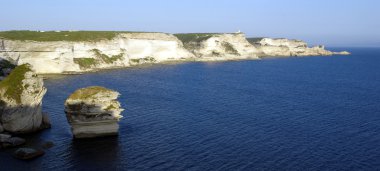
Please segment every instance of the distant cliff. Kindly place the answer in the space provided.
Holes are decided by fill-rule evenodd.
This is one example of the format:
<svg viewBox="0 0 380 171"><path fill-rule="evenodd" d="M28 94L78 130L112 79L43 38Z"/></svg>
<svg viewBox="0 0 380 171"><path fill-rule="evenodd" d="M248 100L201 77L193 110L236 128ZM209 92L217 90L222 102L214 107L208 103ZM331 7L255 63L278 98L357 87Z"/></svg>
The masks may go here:
<svg viewBox="0 0 380 171"><path fill-rule="evenodd" d="M215 33L199 33L197 34L175 34L183 43L185 48L195 55L198 58L204 58L210 60L215 60L238 59L244 59L249 58L258 59L257 55L260 51L258 49L248 42L244 34L240 33L225 34Z"/></svg>
<svg viewBox="0 0 380 171"><path fill-rule="evenodd" d="M324 56L328 55L339 54L345 55L350 53L347 52L338 52L340 53L333 52L326 50L324 46L323 45L311 47L308 47L307 43L303 41L299 40L292 40L281 38L282 39L262 38L248 38L247 40L253 45L260 51L260 54L257 54L261 57L292 56L319 56L324 55Z"/></svg>
<svg viewBox="0 0 380 171"><path fill-rule="evenodd" d="M308 48L306 43L296 40L263 38L261 39L246 39L245 35L241 33L225 33L177 34L129 32L83 31L43 32L27 31L9 31L5 32L0 32L0 58L8 61L16 65L21 65L27 63L38 73L59 73L82 72L108 68L126 67L134 65L139 65L147 63L156 63L168 61L188 60L203 61L249 59L259 59L259 57L272 56L300 56L331 55L335 53L325 50L323 46Z"/></svg>

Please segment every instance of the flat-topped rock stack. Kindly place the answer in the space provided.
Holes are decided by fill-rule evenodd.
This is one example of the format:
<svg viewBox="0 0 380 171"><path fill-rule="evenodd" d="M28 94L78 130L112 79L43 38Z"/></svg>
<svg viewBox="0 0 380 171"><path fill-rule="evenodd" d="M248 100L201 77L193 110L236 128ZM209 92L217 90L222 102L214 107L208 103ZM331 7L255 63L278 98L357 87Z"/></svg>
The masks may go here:
<svg viewBox="0 0 380 171"><path fill-rule="evenodd" d="M0 132L5 131L12 133L28 133L37 131L41 129L46 128L50 126L47 115L42 113L42 99L45 94L47 90L43 84L43 79L34 72L29 64L25 64L16 67L5 79L0 82Z"/></svg>
<svg viewBox="0 0 380 171"><path fill-rule="evenodd" d="M79 89L69 96L65 103L65 112L73 134L74 138L87 138L107 136L113 135L117 135L119 127L118 122L122 117L121 113L123 110L120 104L117 99L120 94L117 92L103 87L95 86Z"/></svg>

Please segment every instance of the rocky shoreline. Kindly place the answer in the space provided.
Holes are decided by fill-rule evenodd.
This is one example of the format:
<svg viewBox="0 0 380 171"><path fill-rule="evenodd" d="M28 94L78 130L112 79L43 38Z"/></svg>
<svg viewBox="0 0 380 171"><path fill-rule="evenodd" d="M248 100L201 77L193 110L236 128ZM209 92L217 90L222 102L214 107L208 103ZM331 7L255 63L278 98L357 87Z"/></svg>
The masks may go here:
<svg viewBox="0 0 380 171"><path fill-rule="evenodd" d="M265 38L246 38L244 33L205 33L183 34L151 33L113 32L113 37L106 37L102 38L102 32L83 32L83 34L89 34L100 38L92 40L73 40L69 38L74 34L82 34L82 32L74 32L44 33L28 31L26 35L34 35L34 37L23 37L15 38L7 35L14 32L0 32L0 39L2 46L0 50L0 59L5 60L14 65L30 64L37 74L60 74L89 72L103 69L118 68L122 68L147 64L163 63L173 61L216 61L239 60L247 59L252 60L261 59L267 57L303 56L338 55L346 55L350 53L346 52L333 52L326 50L324 46L308 47L307 43L300 40L279 39ZM45 40L44 34L50 34L50 39ZM63 36L62 40L55 39L60 36ZM24 34L17 31L14 34Z"/></svg>
<svg viewBox="0 0 380 171"><path fill-rule="evenodd" d="M29 64L23 64L14 68L0 83L0 151L10 149L13 157L23 160L30 160L46 154L42 148L51 148L55 143L48 141L38 147L33 147L26 145L26 140L20 137L26 134L35 133L41 130L46 129L51 127L49 116L42 112L42 100L47 90L43 85L43 78L35 73ZM69 123L72 127L73 138L90 138L115 135L118 135L118 122L122 117L121 112L125 109L122 109L120 103L116 100L120 94L117 92L103 87L94 86L80 89L70 95L65 102L65 112Z"/></svg>
<svg viewBox="0 0 380 171"><path fill-rule="evenodd" d="M174 35L162 33L118 33L111 39L102 39L95 41L43 41L2 39L2 47L0 51L0 149L16 148L12 153L17 159L28 160L44 155L44 149L24 146L26 140L17 136L24 134L34 133L43 129L50 128L51 124L48 115L42 111L42 100L47 91L43 84L43 74L80 74L84 72L95 72L99 70L140 66L144 66L158 63L165 64L193 61L207 62L235 60L255 60L271 56L279 57L290 56L346 55L350 52L333 52L326 50L324 46L318 46L309 48L305 42L298 40L261 38L257 39L246 39L244 33L220 34L178 34ZM123 110L117 99L120 93L103 87L93 86L77 90L66 99L64 106L67 119L72 129L73 138L90 138L114 135L118 135L118 121L122 118L121 114ZM48 148L53 147L54 142L47 142L42 146Z"/></svg>

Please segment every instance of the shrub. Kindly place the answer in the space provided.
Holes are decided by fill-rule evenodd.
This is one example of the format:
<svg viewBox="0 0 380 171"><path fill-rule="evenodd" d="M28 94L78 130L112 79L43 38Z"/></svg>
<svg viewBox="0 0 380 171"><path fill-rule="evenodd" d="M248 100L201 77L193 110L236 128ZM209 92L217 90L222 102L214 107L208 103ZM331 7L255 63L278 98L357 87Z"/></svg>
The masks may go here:
<svg viewBox="0 0 380 171"><path fill-rule="evenodd" d="M223 42L222 45L227 53L238 55L239 55L238 51L233 47L233 45L227 42Z"/></svg>
<svg viewBox="0 0 380 171"><path fill-rule="evenodd" d="M110 40L114 38L117 34L122 33L142 33L144 32L140 32L118 31L59 31L61 32L51 31L42 32L36 31L30 31L24 30L22 31L6 31L0 32L0 38L2 38L12 40L19 40L23 41L27 40L38 41L91 41Z"/></svg>
<svg viewBox="0 0 380 171"><path fill-rule="evenodd" d="M93 58L74 58L74 63L78 64L80 67L81 68L86 69L91 68L91 67L96 65L97 63L95 59Z"/></svg>

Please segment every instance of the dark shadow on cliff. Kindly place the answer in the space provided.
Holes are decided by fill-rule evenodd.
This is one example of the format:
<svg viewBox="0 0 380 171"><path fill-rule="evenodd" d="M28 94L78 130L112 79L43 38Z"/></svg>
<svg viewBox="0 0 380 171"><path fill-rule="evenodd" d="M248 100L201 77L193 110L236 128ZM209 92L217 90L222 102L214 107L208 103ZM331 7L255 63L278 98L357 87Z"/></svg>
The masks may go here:
<svg viewBox="0 0 380 171"><path fill-rule="evenodd" d="M3 77L9 75L9 74L11 71L12 70L17 66L12 63L15 63L4 59L0 56L0 77Z"/></svg>

